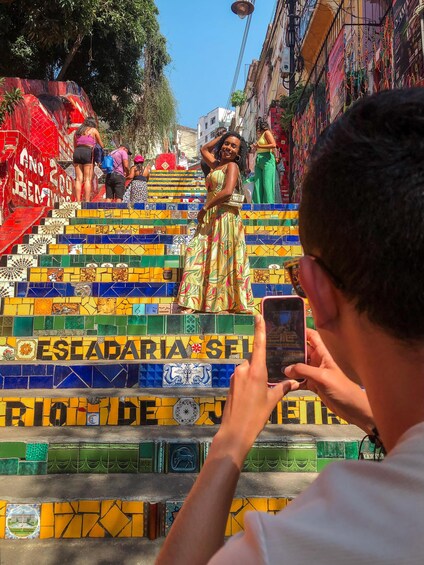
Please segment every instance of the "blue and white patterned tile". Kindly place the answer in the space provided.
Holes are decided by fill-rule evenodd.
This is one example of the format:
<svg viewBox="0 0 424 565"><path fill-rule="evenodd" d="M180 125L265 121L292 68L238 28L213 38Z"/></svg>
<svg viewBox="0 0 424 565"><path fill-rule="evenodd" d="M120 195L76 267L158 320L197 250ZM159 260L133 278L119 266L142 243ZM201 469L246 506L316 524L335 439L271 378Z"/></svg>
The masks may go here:
<svg viewBox="0 0 424 565"><path fill-rule="evenodd" d="M164 365L162 386L165 388L176 387L188 387L186 388L197 387L208 388L212 387L212 365L203 363L171 363Z"/></svg>

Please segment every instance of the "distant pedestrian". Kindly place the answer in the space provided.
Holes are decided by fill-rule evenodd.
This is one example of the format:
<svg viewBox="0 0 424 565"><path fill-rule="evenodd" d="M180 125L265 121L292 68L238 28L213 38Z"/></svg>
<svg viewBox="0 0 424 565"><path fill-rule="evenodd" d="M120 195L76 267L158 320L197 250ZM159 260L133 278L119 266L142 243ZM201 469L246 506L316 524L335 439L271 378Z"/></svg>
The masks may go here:
<svg viewBox="0 0 424 565"><path fill-rule="evenodd" d="M94 117L88 116L76 131L74 135L74 145L73 162L76 176L75 185L75 194L77 203L81 201L82 186L84 186L85 198L86 202L90 202L93 175L94 169L94 149L97 143L103 149L103 143L96 127L96 121Z"/></svg>
<svg viewBox="0 0 424 565"><path fill-rule="evenodd" d="M118 203L121 202L125 192L125 180L129 173L129 167L128 156L132 154L129 148L129 143L121 143L118 149L110 153L113 159L113 171L106 175L106 180L105 184L106 188L106 202L110 202L114 201Z"/></svg>
<svg viewBox="0 0 424 565"><path fill-rule="evenodd" d="M275 203L275 182L276 166L275 157L273 151L276 147L276 143L273 135L266 120L259 117L256 124L257 136L257 142L252 146L256 149L255 178L255 189L253 195L253 203Z"/></svg>
<svg viewBox="0 0 424 565"><path fill-rule="evenodd" d="M141 155L136 155L134 159L134 164L131 169L127 179L131 181L126 190L122 201L125 202L132 206L136 203L143 203L147 202L148 196L148 191L147 184L149 179L151 167L150 164L145 164L145 158Z"/></svg>

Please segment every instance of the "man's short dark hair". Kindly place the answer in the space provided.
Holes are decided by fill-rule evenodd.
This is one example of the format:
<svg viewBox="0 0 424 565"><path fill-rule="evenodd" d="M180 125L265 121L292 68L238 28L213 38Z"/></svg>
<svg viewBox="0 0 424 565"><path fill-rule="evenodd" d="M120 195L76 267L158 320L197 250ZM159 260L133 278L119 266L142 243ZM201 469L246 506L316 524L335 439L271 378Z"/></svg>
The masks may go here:
<svg viewBox="0 0 424 565"><path fill-rule="evenodd" d="M324 131L316 145L304 183L300 212L300 235L305 253L317 254L326 265L343 283L345 296L354 303L358 312L366 314L370 320L398 339L410 342L424 338L424 88L386 91L367 97L354 104L344 115Z"/></svg>

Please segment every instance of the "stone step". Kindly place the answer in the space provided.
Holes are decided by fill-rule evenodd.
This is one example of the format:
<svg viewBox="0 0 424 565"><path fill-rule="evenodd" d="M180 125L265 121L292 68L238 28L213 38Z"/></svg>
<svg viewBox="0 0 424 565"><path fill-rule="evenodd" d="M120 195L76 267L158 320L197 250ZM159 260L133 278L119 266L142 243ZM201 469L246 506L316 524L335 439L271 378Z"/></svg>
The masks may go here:
<svg viewBox="0 0 424 565"><path fill-rule="evenodd" d="M38 298L19 297L5 298L0 299L1 303L0 313L5 316L22 316L41 315L45 316L88 315L104 314L113 315L143 315L168 314L175 313L178 307L175 301L175 297L127 297L107 298L88 296L74 296L72 297ZM261 299L254 299L254 312L260 312ZM4 327L10 327L8 322Z"/></svg>
<svg viewBox="0 0 424 565"><path fill-rule="evenodd" d="M81 217L65 218L59 218L45 217L40 221L40 225L66 226L73 225L95 225L110 226L117 225L128 226L133 225L143 227L171 227L176 225L183 226L187 226L187 224L197 225L195 221L187 218L163 219L117 218ZM289 227L293 230L298 227L298 222L297 218L282 220L272 219L247 219L243 222L245 229L248 227L278 227L282 229L282 234L285 233L285 228Z"/></svg>
<svg viewBox="0 0 424 565"><path fill-rule="evenodd" d="M131 209L125 208L97 209L54 209L49 212L49 218L122 218L145 219L185 219L196 220L201 205L196 204L189 205L193 207L180 210L173 208L169 208L169 206L177 206L177 204L152 204L150 208L143 209L135 208ZM241 212L242 219L261 220L271 219L288 220L293 220L298 218L298 212L295 210L281 210L269 211L260 209L258 210L247 210L243 208ZM187 204L181 204L180 206L190 206Z"/></svg>
<svg viewBox="0 0 424 565"><path fill-rule="evenodd" d="M126 243L122 244L61 244L51 243L52 236L33 236L38 238L32 243L14 245L13 250L13 254L34 255L40 254L63 255L69 254L72 255L90 254L103 255L135 255L139 256L146 255L172 255L177 256L184 255L185 244L130 244ZM302 255L302 249L300 245L289 245L247 244L247 251L248 255L282 257L296 257ZM178 236L184 238L187 236Z"/></svg>
<svg viewBox="0 0 424 565"><path fill-rule="evenodd" d="M146 244L151 245L186 245L189 241L189 236L185 235L166 235L155 233L137 235L121 234L111 233L113 234L81 234L69 235L65 234L49 235L30 234L23 237L23 244L34 245L41 244L78 245L88 244L105 245L142 245ZM300 241L298 235L262 235L250 234L245 237L247 245L264 245L272 247L281 246L300 246Z"/></svg>
<svg viewBox="0 0 424 565"><path fill-rule="evenodd" d="M2 548L1 552L3 565L17 564L22 565L33 565L38 562L44 565L56 565L60 563L76 565L87 565L87 554L90 554L90 562L94 565L117 563L125 563L125 565L154 565L165 538L153 540L146 538L113 538L104 537L100 538L68 539L59 536L57 539L25 539L25 543L21 543L15 539L2 539L1 544ZM126 554L123 559L123 550Z"/></svg>
<svg viewBox="0 0 424 565"><path fill-rule="evenodd" d="M107 315L103 314L86 316L69 314L65 316L18 316L13 318L0 316L1 336L7 336L9 332L9 321L12 325L10 336L19 337L27 337L45 335L50 331L56 330L66 334L66 330L81 330L81 335L90 336L107 336L128 335L139 336L195 334L204 335L210 334L229 335L254 335L254 320L252 315L238 315L230 314L226 315L206 314L174 315Z"/></svg>
<svg viewBox="0 0 424 565"><path fill-rule="evenodd" d="M93 282L89 281L72 283L60 282L0 282L0 295L4 297L8 296L38 298L44 298L82 296L91 296L107 298L114 298L126 296L131 297L177 297L179 283L175 282L149 283L140 283L126 282L124 274L114 282ZM252 290L255 297L260 298L270 295L291 295L293 290L290 284L252 283ZM60 274L61 269L56 269L56 275L52 271L52 281ZM22 278L26 279L25 271Z"/></svg>
<svg viewBox="0 0 424 565"><path fill-rule="evenodd" d="M96 202L85 203L69 202L65 203L61 206L55 206L54 212L61 210L62 212L96 210L114 211L123 210L130 211L127 203L109 203L100 201ZM163 204L155 202L139 203L135 203L133 207L133 211L142 210L199 210L202 204L196 203L168 204ZM253 204L243 204L242 211L263 211L267 212L286 211L298 212L299 204ZM64 218L67 215L63 214Z"/></svg>
<svg viewBox="0 0 424 565"><path fill-rule="evenodd" d="M89 235L106 234L128 234L132 235L153 234L162 234L185 235L196 230L197 223L180 225L156 226L126 225L119 223L108 225L102 225L95 223L90 224L66 225L65 224L59 225L51 224L39 225L32 228L32 233L40 235L60 235L85 234ZM246 235L259 235L288 236L294 236L298 237L298 227L262 226L261 227L248 225L244 227Z"/></svg>
<svg viewBox="0 0 424 565"><path fill-rule="evenodd" d="M43 390L41 396L34 396L34 390L15 389L12 396L3 395L0 399L0 427L33 427L96 426L101 434L105 426L113 426L117 429L128 426L138 426L151 428L156 426L172 430L179 426L215 426L220 423L226 399L226 389L198 389L197 388L144 389L142 394L135 389L100 389L93 391L89 389ZM273 425L292 424L298 425L300 430L306 424L320 425L327 427L346 425L345 421L328 410L318 397L302 390L302 394L291 393L278 403L270 417L268 427L272 429Z"/></svg>
<svg viewBox="0 0 424 565"><path fill-rule="evenodd" d="M51 282L78 283L83 282L96 282L100 283L113 282L148 283L179 282L182 276L183 268L148 267L142 268L124 267L121 263L120 266L110 267L95 267L91 266L81 267L54 268L36 267L21 270L14 267L0 267L0 282L8 281ZM251 282L256 283L265 282L269 284L290 284L290 278L288 272L284 269L254 269L250 270Z"/></svg>
<svg viewBox="0 0 424 565"><path fill-rule="evenodd" d="M175 475L150 475L147 481L140 480L139 476L127 474L121 475L90 475L77 474L66 476L66 482L53 475L39 476L36 481L31 477L3 477L0 489L0 537L24 538L30 535L34 538L48 539L53 538L118 537L122 538L141 537L158 538L166 535L194 481L195 474L183 474L176 480ZM265 475L256 473L243 473L240 478L230 511L226 529L226 537L242 530L242 517L247 510L257 510L275 513L283 508L316 478L316 473L269 473ZM27 524L24 531L22 527L23 522Z"/></svg>
<svg viewBox="0 0 424 565"><path fill-rule="evenodd" d="M141 256L131 255L120 255L110 254L106 255L92 254L79 254L51 255L41 254L37 255L21 254L14 254L12 255L3 255L0 264L2 266L23 270L33 267L53 267L57 268L76 267L100 267L115 266L135 268L162 268L166 267L171 268L182 268L184 265L184 257L175 255L145 255ZM291 260L292 256L268 256L250 256L249 259L251 269L279 269L283 268L285 262Z"/></svg>
<svg viewBox="0 0 424 565"><path fill-rule="evenodd" d="M0 475L32 475L88 473L92 474L117 473L180 473L198 473L203 465L215 431L200 428L201 432L194 434L189 429L166 436L144 430L136 435L133 430L124 430L118 439L109 431L104 431L100 439L91 426L82 430L75 428L55 430L34 428L27 430L17 428L0 430ZM335 460L358 459L363 434L360 430L351 425L341 438L333 435L331 428L323 430L318 426L305 426L301 433L292 426L290 431L281 425L278 438L275 433L264 431L250 450L245 461L243 472L286 473L320 472L324 467ZM373 455L374 446L368 441L361 449ZM23 430L14 434L15 429Z"/></svg>

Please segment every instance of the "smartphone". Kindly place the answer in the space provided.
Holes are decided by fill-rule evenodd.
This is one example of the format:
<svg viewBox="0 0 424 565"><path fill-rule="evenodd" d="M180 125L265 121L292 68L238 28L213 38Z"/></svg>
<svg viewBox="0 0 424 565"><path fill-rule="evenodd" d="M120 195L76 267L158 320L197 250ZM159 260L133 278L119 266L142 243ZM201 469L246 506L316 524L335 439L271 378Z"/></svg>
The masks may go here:
<svg viewBox="0 0 424 565"><path fill-rule="evenodd" d="M284 373L286 367L295 363L306 363L307 356L305 302L300 296L272 296L262 299L262 313L266 326L266 361L268 373L268 384L275 384L287 378Z"/></svg>

